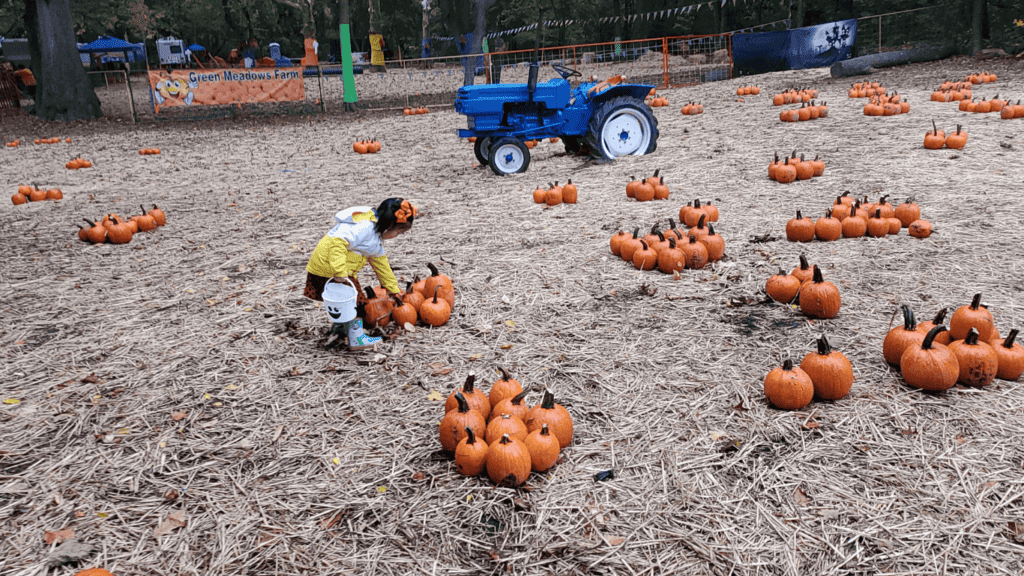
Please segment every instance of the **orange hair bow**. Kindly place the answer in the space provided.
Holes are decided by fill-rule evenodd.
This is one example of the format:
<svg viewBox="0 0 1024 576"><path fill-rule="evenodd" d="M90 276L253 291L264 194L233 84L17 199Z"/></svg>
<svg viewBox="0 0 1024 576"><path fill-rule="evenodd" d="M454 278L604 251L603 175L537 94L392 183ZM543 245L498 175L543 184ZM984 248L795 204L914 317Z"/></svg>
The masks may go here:
<svg viewBox="0 0 1024 576"><path fill-rule="evenodd" d="M400 209L395 212L396 222L399 223L407 223L409 219L415 217L417 214L417 209L406 200L404 198L401 203Z"/></svg>

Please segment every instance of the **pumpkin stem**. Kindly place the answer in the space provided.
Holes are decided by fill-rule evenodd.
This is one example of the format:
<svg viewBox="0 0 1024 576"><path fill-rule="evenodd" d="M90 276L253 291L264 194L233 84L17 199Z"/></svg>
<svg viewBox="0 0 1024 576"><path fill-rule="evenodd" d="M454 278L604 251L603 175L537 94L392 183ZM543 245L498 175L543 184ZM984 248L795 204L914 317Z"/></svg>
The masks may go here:
<svg viewBox="0 0 1024 576"><path fill-rule="evenodd" d="M658 177L660 172L660 168L654 171L653 177Z"/></svg>
<svg viewBox="0 0 1024 576"><path fill-rule="evenodd" d="M436 304L438 302L437 297L437 293L440 286L438 285L439 286L435 286L432 303Z"/></svg>
<svg viewBox="0 0 1024 576"><path fill-rule="evenodd" d="M934 325L940 325L944 324L944 320L948 310L947 308L943 308L939 310L932 321Z"/></svg>
<svg viewBox="0 0 1024 576"><path fill-rule="evenodd" d="M668 217L668 223L670 224L669 229L670 230L674 230L676 227L674 220L670 217L669 219Z"/></svg>
<svg viewBox="0 0 1024 576"><path fill-rule="evenodd" d="M969 345L978 345L978 338L979 334L976 329L972 327L967 334L964 339L964 344Z"/></svg>
<svg viewBox="0 0 1024 576"><path fill-rule="evenodd" d="M812 279L814 283L820 283L824 282L824 280L820 269L816 264L813 268L813 275Z"/></svg>
<svg viewBox="0 0 1024 576"><path fill-rule="evenodd" d="M472 428L466 425L465 429L467 433L467 437L466 442L469 445L476 443L476 437L474 432Z"/></svg>
<svg viewBox="0 0 1024 576"><path fill-rule="evenodd" d="M657 231L656 233L658 236L660 241L664 243L665 239L664 235L661 231Z"/></svg>
<svg viewBox="0 0 1024 576"><path fill-rule="evenodd" d="M972 300L970 307L972 310L976 310L979 308L980 304L981 297L981 293L976 293L978 294L975 294Z"/></svg>
<svg viewBox="0 0 1024 576"><path fill-rule="evenodd" d="M372 300L376 298L376 294L372 287L368 286L364 289L364 290L367 295L368 299Z"/></svg>
<svg viewBox="0 0 1024 576"><path fill-rule="evenodd" d="M500 379L507 381L511 380L511 378L509 374L505 368L500 366L499 365L498 369L503 377Z"/></svg>
<svg viewBox="0 0 1024 576"><path fill-rule="evenodd" d="M467 377L463 385L462 390L467 393L472 394L474 391L475 373L471 372Z"/></svg>
<svg viewBox="0 0 1024 576"><path fill-rule="evenodd" d="M524 389L523 391L516 395L512 397L511 402L512 404L517 406L521 404L529 391Z"/></svg>
<svg viewBox="0 0 1024 576"><path fill-rule="evenodd" d="M956 134L959 135L961 131L961 125L958 124L957 127Z"/></svg>
<svg viewBox="0 0 1024 576"><path fill-rule="evenodd" d="M705 222L707 215L703 213L700 217L697 227L698 229L702 229L705 228Z"/></svg>
<svg viewBox="0 0 1024 576"><path fill-rule="evenodd" d="M690 235L689 238L689 243L692 244L696 244L697 242L696 236L694 235Z"/></svg>
<svg viewBox="0 0 1024 576"><path fill-rule="evenodd" d="M817 342L817 353L820 355L829 355L832 351L831 347L827 340L825 335L822 335Z"/></svg>
<svg viewBox="0 0 1024 576"><path fill-rule="evenodd" d="M832 212L834 212L830 209L827 209L825 215L826 218L832 218Z"/></svg>
<svg viewBox="0 0 1024 576"><path fill-rule="evenodd" d="M797 220L801 220L803 218L800 210L797 210L796 214L796 218Z"/></svg>
<svg viewBox="0 0 1024 576"><path fill-rule="evenodd" d="M792 360L787 358L784 362L782 367L784 371L792 371L793 367L793 363Z"/></svg>
<svg viewBox="0 0 1024 576"><path fill-rule="evenodd" d="M774 163L777 164L781 161L780 160L777 151L774 154Z"/></svg>
<svg viewBox="0 0 1024 576"><path fill-rule="evenodd" d="M543 424L540 433L540 435L544 436L548 436L550 435L548 427L548 424L544 423L546 424Z"/></svg>
<svg viewBox="0 0 1024 576"><path fill-rule="evenodd" d="M547 410L553 410L555 405L555 401L554 396L551 392L546 390L543 397L541 404L541 408Z"/></svg>
<svg viewBox="0 0 1024 576"><path fill-rule="evenodd" d="M571 177L569 180L568 178L567 185L568 187L568 185L572 185Z"/></svg>
<svg viewBox="0 0 1024 576"><path fill-rule="evenodd" d="M699 199L694 199L693 203L693 207L695 208L699 208L701 207Z"/></svg>
<svg viewBox="0 0 1024 576"><path fill-rule="evenodd" d="M432 263L427 263L427 267L431 272L431 276L438 276L439 272L435 265Z"/></svg>
<svg viewBox="0 0 1024 576"><path fill-rule="evenodd" d="M89 224L91 226L96 226L95 222L91 221L87 219L83 218L83 220Z"/></svg>
<svg viewBox="0 0 1024 576"><path fill-rule="evenodd" d="M708 235L710 236L715 235L715 232L711 222L709 222L707 226L708 230Z"/></svg>
<svg viewBox="0 0 1024 576"><path fill-rule="evenodd" d="M499 442L499 443L505 445L503 444L508 444L510 441L509 435L505 432Z"/></svg>
<svg viewBox="0 0 1024 576"><path fill-rule="evenodd" d="M634 230L632 237L632 239L637 239L638 237L639 226Z"/></svg>
<svg viewBox="0 0 1024 576"><path fill-rule="evenodd" d="M658 225L656 222L652 227L650 233L650 234L654 235L658 233Z"/></svg>
<svg viewBox="0 0 1024 576"><path fill-rule="evenodd" d="M916 329L916 323L914 315L909 305L903 304L902 308L904 319L904 329L907 331L912 331ZM940 324L937 321L936 324Z"/></svg>
<svg viewBox="0 0 1024 576"><path fill-rule="evenodd" d="M676 247L676 241L675 237L670 237L669 240L669 244L671 249L675 249Z"/></svg>
<svg viewBox="0 0 1024 576"><path fill-rule="evenodd" d="M875 217L876 219L880 218L880 209L876 209Z"/></svg>
<svg viewBox="0 0 1024 576"><path fill-rule="evenodd" d="M412 291L413 282L408 282L406 287L406 291L405 291L407 294L411 294L413 290Z"/></svg>
<svg viewBox="0 0 1024 576"><path fill-rule="evenodd" d="M927 350L931 349L934 339L938 334L948 329L945 326L937 325L930 330L927 334L924 340L921 345L921 350Z"/></svg>
<svg viewBox="0 0 1024 576"><path fill-rule="evenodd" d="M464 395L460 391L456 391L455 397L458 403L458 408L459 413L467 413L470 409L469 405Z"/></svg>
<svg viewBox="0 0 1024 576"><path fill-rule="evenodd" d="M1008 349L1011 349L1018 334L1018 329L1012 329L1007 336L1003 342L1002 346Z"/></svg>
<svg viewBox="0 0 1024 576"><path fill-rule="evenodd" d="M147 214L146 213L146 211L143 205L141 204L140 203L140 208L142 212L143 215Z"/></svg>
<svg viewBox="0 0 1024 576"><path fill-rule="evenodd" d="M800 265L800 269L803 270L808 270L810 266L807 260L805 255L800 255L799 259Z"/></svg>
<svg viewBox="0 0 1024 576"><path fill-rule="evenodd" d="M649 249L648 245L647 244L644 240L640 240L640 241L642 245L642 249L645 251Z"/></svg>
<svg viewBox="0 0 1024 576"><path fill-rule="evenodd" d="M937 135L937 127L935 123L934 119L932 120L933 126L933 135Z"/></svg>

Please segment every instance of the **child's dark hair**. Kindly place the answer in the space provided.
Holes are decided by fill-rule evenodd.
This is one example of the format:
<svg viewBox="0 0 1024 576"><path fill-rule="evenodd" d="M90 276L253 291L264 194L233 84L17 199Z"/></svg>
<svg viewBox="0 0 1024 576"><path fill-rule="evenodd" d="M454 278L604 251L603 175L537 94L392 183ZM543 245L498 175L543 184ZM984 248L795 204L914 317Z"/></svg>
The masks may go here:
<svg viewBox="0 0 1024 576"><path fill-rule="evenodd" d="M403 198L390 198L383 201L376 210L377 214L377 220L374 229L377 234L382 234L394 226L397 221L395 214L401 207ZM415 216L409 216L406 225L411 226Z"/></svg>

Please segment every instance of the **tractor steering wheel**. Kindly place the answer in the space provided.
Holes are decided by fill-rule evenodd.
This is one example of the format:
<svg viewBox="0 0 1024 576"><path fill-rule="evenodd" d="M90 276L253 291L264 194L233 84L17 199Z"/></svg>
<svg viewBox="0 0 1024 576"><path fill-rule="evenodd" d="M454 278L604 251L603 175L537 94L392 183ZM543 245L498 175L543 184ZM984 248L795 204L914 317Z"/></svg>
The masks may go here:
<svg viewBox="0 0 1024 576"><path fill-rule="evenodd" d="M559 64L552 63L551 68L558 72L563 79L567 79L571 77L578 77L583 75L579 71L571 69Z"/></svg>

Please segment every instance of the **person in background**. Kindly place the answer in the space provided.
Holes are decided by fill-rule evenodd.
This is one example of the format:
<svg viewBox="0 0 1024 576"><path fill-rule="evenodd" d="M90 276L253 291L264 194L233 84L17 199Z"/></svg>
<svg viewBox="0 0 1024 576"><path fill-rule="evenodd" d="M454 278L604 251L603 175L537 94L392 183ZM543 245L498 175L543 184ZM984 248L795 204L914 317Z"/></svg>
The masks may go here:
<svg viewBox="0 0 1024 576"><path fill-rule="evenodd" d="M365 301L365 297L356 277L359 270L369 262L383 288L392 296L399 296L400 290L381 241L392 239L411 229L417 210L407 200L400 198L390 198L383 201L376 210L363 206L351 207L335 213L336 225L319 241L310 258L306 268L307 274L304 296L314 301L322 301L324 288L329 279L340 281L347 278L352 281L357 293L357 300L350 305L354 308ZM327 349L334 348L340 341L343 333L347 334L350 350L360 350L374 347L382 338L367 336L363 329L363 319L357 316L353 321L333 324L331 334L334 339L327 343Z"/></svg>
<svg viewBox="0 0 1024 576"><path fill-rule="evenodd" d="M34 98L35 96L37 86L32 71L23 65L18 65L14 73L17 78L17 86L20 92L23 94Z"/></svg>

